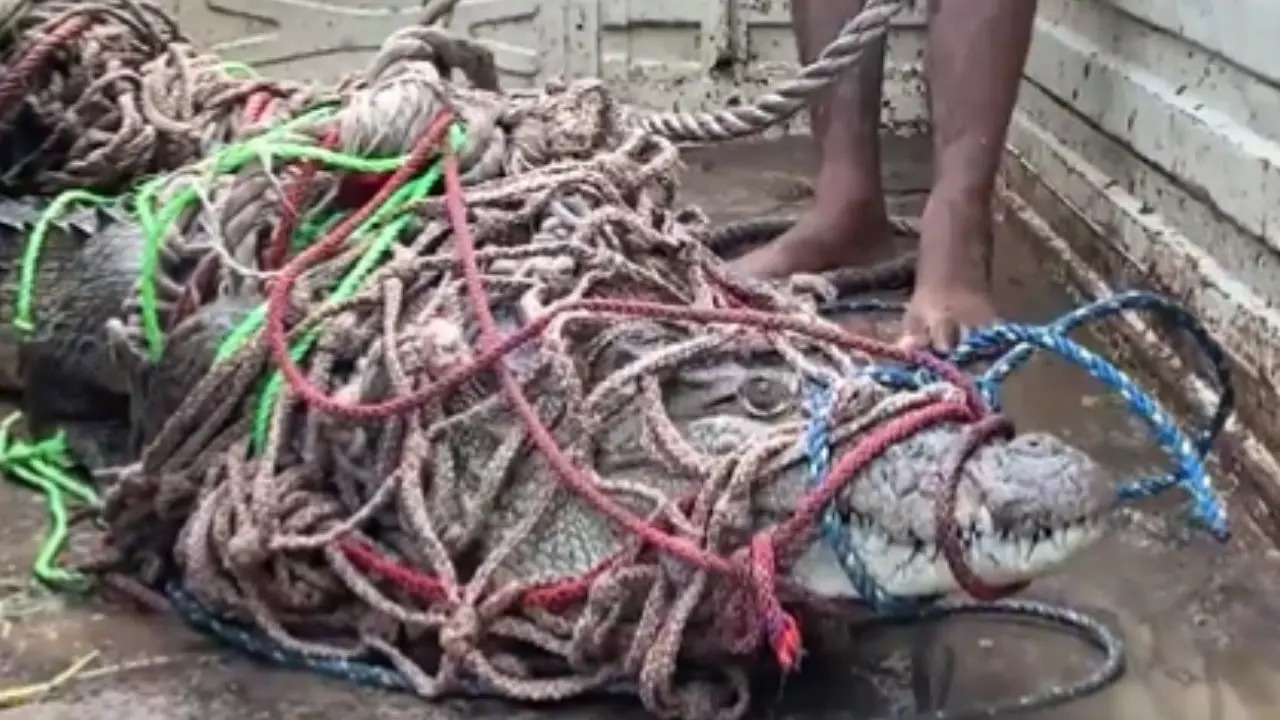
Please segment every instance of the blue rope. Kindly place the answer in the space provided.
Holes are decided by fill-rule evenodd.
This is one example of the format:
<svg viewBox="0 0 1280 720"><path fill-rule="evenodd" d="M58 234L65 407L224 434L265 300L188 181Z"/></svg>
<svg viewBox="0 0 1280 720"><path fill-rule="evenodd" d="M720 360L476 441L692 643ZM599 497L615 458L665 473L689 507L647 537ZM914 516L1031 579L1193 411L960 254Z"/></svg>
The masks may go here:
<svg viewBox="0 0 1280 720"><path fill-rule="evenodd" d="M1225 424L1235 402L1224 350L1192 315L1166 298L1143 292L1127 292L1086 305L1047 325L999 324L974 333L946 359L958 367L967 367L986 357L997 356L990 366L975 379L979 391L991 408L999 408L1002 383L1038 350L1047 350L1078 366L1124 398L1130 410L1150 427L1159 446L1174 459L1177 468L1167 475L1136 480L1117 490L1122 502L1149 498L1180 485L1191 496L1190 515L1220 541L1229 539L1228 515L1212 487L1204 461ZM1113 364L1068 338L1069 331L1132 309L1158 313L1196 341L1212 368L1220 398L1212 416L1192 441L1163 407ZM899 614L913 602L890 596L871 579L834 510L829 508L823 519L823 535L863 600L877 612ZM819 387L810 390L809 425L804 439L811 486L824 480L830 464L829 390ZM930 370L877 365L863 371L890 388L914 389L939 379ZM890 310L889 302L843 303L829 307L827 311Z"/></svg>
<svg viewBox="0 0 1280 720"><path fill-rule="evenodd" d="M415 694L415 689L400 671L382 664L307 654L284 647L266 635L222 620L208 610L175 580L170 580L165 587L165 592L175 613L193 627L234 650L288 670L310 672L366 687ZM455 695L469 698L504 698L504 694L484 689L488 686L473 679L463 679ZM632 695L636 692L633 685L625 682L616 682L597 688L598 693Z"/></svg>
<svg viewBox="0 0 1280 720"><path fill-rule="evenodd" d="M826 543L835 555L842 569L862 600L879 614L893 616L908 616L918 611L922 604L922 600L902 598L889 594L868 572L860 554L850 541L850 537L833 503L824 508L820 521L820 531ZM811 385L806 401L808 420L804 438L809 490L815 490L829 474L831 461L830 420L834 398L829 388L817 383Z"/></svg>
<svg viewBox="0 0 1280 720"><path fill-rule="evenodd" d="M1123 293L1091 303L1068 313L1044 329L1055 334L1065 335L1092 322L1106 319L1127 311L1144 311L1156 313L1171 321L1176 328L1188 333L1204 354L1212 370L1220 399L1209 422L1198 434L1196 446L1201 457L1206 456L1216 438L1222 431L1234 405L1234 392L1224 350L1195 318L1183 308L1166 298L1149 293L1135 291ZM998 391L1000 383L1032 356L1036 348L1034 343L1024 342L1017 344L994 362L979 382L985 398L994 406L999 406ZM1010 337L992 337L987 333L999 334L1000 325L988 331L971 336L949 357L952 363L964 366L984 355L992 354L1001 348L1001 340L1012 345ZM1120 392L1124 386L1133 386L1133 382L1111 367L1112 378L1098 378Z"/></svg>
<svg viewBox="0 0 1280 720"><path fill-rule="evenodd" d="M369 687L405 692L413 692L411 684L397 670L376 664L338 658L314 656L282 647L272 639L218 619L175 582L170 582L166 589L166 593L175 611L191 625L238 651L288 669L308 671Z"/></svg>

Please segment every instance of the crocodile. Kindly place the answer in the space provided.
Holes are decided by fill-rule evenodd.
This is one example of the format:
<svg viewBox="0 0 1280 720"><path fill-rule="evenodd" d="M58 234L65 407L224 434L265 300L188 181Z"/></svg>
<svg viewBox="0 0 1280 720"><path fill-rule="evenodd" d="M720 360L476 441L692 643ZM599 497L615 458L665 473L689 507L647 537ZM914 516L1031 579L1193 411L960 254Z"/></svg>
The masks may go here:
<svg viewBox="0 0 1280 720"><path fill-rule="evenodd" d="M17 395L29 431L39 436L56 427L65 430L74 449L93 466L126 460L129 433L124 419L128 417L131 384L126 369L132 366L118 355L121 346L106 329L133 292L142 266L142 233L107 207L77 210L55 217L40 240L30 281L23 283L26 249L48 206L48 200L33 198L0 198L0 323L0 391ZM19 300L25 285L30 299L30 314L19 318Z"/></svg>
<svg viewBox="0 0 1280 720"><path fill-rule="evenodd" d="M103 209L77 212L55 223L45 238L36 274L35 331L27 337L12 330L22 242L40 214L38 202L0 199L0 231L11 237L0 245L0 374L8 388L23 393L23 406L38 425L115 422L149 437L207 370L219 341L261 298L226 298L203 304L173 329L164 354L139 383L136 368L114 346L109 327L135 289L144 240L137 226ZM985 581L1000 584L1024 582L1054 571L1099 539L1114 503L1114 477L1088 455L1051 435L1035 433L987 442L968 459L959 475L955 520L967 563ZM779 427L798 427L805 421L804 392L796 373L776 351L707 353L630 394L606 415L589 463L599 476L613 482L650 486L673 498L696 488L647 450L644 403L656 399L694 455L710 465L735 462ZM834 500L846 547L856 549L871 579L887 592L901 596L935 596L959 589L935 532L935 504L945 488L937 465L964 441L963 427L943 424L898 442L864 468ZM476 523L476 552L490 551L552 479L544 462L517 462L508 483L487 508L473 504L485 467L510 437L514 420L479 416L444 439L459 480L432 504ZM581 576L624 549L625 533L574 496L555 502L529 539L508 556L499 571L521 579L548 582ZM778 524L794 511L809 487L803 456L795 452L747 488L744 512L723 530L730 539ZM640 321L611 334L609 342L582 348L582 379L589 388L658 347L690 338ZM856 595L856 589L839 573L836 555L813 534L789 571L797 582L827 596ZM890 392L867 380L858 380L861 402L887 398ZM137 443L104 452L88 438L83 445L100 456L137 453ZM834 457L848 451L861 436L835 433Z"/></svg>

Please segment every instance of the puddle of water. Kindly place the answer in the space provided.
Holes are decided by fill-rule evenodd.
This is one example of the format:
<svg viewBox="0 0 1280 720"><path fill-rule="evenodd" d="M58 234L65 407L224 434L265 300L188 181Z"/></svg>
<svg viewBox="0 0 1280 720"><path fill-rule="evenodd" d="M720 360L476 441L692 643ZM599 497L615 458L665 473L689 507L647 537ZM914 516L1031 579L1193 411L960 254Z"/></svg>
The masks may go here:
<svg viewBox="0 0 1280 720"><path fill-rule="evenodd" d="M1280 555L1240 509L1242 498L1231 498L1236 538L1221 547L1169 520L1178 501L1157 501L1118 517L1114 533L1062 575L1036 584L1027 595L1074 606L1122 629L1127 644L1128 672L1121 682L1098 695L1032 716L1046 720L1094 720L1105 718L1184 720L1261 720L1275 716L1280 689ZM1097 659L1075 639L1006 622L963 620L848 637L847 627L814 633L818 639L857 650L836 658L822 653L810 659L803 675L788 682L777 704L762 708L761 716L796 718L874 717L889 710L885 697L930 696L950 708L989 703L1083 676ZM236 658L209 666L180 661L169 667L86 684L54 702L0 712L0 720L90 720L94 718L309 718L319 720L366 716L375 703L379 718L458 717L602 718L644 717L632 706L582 704L538 712L494 703L452 703L426 710L415 700L364 691L301 674L270 671ZM1164 467L1142 424L1126 416L1123 406L1091 379L1059 362L1034 360L1011 380L1005 394L1009 412L1022 428L1056 432L1112 467L1120 478ZM211 653L212 646L167 622L74 603L66 610L55 604L0 631L0 679L49 677L88 648L100 648L111 662L145 656ZM801 208L813 159L805 144L791 141L742 150L718 148L690 155L684 195L722 221ZM1013 319L1044 322L1070 307L1070 299L1042 271L1025 238L1001 236L997 253L998 305ZM0 484L0 577L24 577L44 515L36 499ZM919 142L888 147L893 208L905 214L918 211L929 172Z"/></svg>

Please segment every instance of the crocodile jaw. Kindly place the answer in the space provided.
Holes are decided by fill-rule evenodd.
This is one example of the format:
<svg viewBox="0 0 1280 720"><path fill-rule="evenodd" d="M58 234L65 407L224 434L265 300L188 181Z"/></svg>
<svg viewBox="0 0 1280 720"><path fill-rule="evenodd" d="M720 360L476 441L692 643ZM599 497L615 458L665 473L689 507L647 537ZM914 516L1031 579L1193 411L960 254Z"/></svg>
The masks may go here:
<svg viewBox="0 0 1280 720"><path fill-rule="evenodd" d="M972 534L966 542L964 556L967 566L988 584L1001 585L1028 581L1057 571L1099 540L1104 535L1104 520L1100 517L1090 517L1033 535L1002 534L994 531ZM937 544L897 540L867 522L855 522L845 525L843 545L856 553L862 567L881 589L890 595L905 598L934 596L958 592L960 587ZM792 578L815 594L830 598L856 598L859 594L843 570L835 551L819 537L798 560L792 571Z"/></svg>
<svg viewBox="0 0 1280 720"><path fill-rule="evenodd" d="M1004 585L1029 581L1056 571L1100 539L1105 532L1107 516L1116 505L1113 475L1083 452L1052 436L1028 434L980 448L967 460L957 484L953 527L966 565L988 585ZM887 594L903 597L935 596L961 590L939 545L935 516L945 481L936 464L956 442L951 430L929 430L894 446L869 466L833 506L840 521L840 543L829 543L819 536L795 570L796 580L822 595L845 596L855 592L849 581L835 582L830 578L844 578L832 544L857 557L855 561Z"/></svg>

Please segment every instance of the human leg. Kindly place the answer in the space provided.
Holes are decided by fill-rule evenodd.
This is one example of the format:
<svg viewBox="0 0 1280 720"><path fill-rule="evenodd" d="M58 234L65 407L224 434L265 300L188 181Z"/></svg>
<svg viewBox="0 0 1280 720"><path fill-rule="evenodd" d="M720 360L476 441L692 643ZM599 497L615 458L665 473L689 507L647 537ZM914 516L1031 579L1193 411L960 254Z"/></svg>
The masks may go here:
<svg viewBox="0 0 1280 720"><path fill-rule="evenodd" d="M996 314L991 298L992 200L997 172L1030 41L1036 5L1035 0L931 0L927 68L934 141L934 183L921 223L921 247L917 283L905 320L903 342L909 346L948 349L969 330L995 320Z"/></svg>
<svg viewBox="0 0 1280 720"><path fill-rule="evenodd" d="M745 255L734 264L739 271L762 277L782 277L798 272L813 272L880 259L891 250L891 236L884 204L880 165L879 120L884 51L883 40L868 49L868 61L862 62L815 99L810 108L811 128L822 155L812 206L790 230L770 244ZM862 8L867 0L793 0L793 23L803 63L812 62L821 51Z"/></svg>

